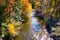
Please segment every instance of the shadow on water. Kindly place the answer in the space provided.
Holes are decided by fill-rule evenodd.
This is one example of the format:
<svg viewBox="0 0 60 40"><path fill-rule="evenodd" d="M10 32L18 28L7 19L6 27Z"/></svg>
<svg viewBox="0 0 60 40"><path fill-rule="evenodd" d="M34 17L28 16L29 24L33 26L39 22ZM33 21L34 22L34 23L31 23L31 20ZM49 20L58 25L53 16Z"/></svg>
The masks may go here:
<svg viewBox="0 0 60 40"><path fill-rule="evenodd" d="M38 38L39 36L40 31L41 33L42 27L39 22L41 21L38 21L38 18L34 16L36 15L34 15L35 13L33 9L32 12L30 19L29 17L29 21L28 19L27 22L22 24L21 26L20 33L18 36L16 36L15 40L39 40ZM40 36L41 36L41 35L40 34ZM33 38L34 37L36 38Z"/></svg>
<svg viewBox="0 0 60 40"><path fill-rule="evenodd" d="M41 25L39 23L37 19L39 18L35 17L35 12L33 10L31 18L31 31L37 32L40 31L41 27Z"/></svg>
<svg viewBox="0 0 60 40"><path fill-rule="evenodd" d="M35 17L34 16L35 13L33 9L32 12L30 19L29 17L29 21L28 19L27 22L22 24L21 28L22 27L20 30L20 35L16 36L15 40L27 40L32 38L33 32L37 32L40 31L41 27L41 25L37 22L37 18ZM31 35L31 36L30 37L30 35ZM27 37L26 38L26 36L27 36ZM28 39L28 37L29 37L29 38Z"/></svg>

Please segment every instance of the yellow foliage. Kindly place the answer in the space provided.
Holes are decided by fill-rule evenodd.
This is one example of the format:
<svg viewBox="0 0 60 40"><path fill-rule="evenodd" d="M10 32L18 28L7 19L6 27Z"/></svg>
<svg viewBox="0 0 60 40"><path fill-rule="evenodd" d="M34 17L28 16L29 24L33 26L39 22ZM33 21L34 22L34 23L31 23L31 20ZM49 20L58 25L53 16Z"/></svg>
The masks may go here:
<svg viewBox="0 0 60 40"><path fill-rule="evenodd" d="M55 6L55 1L52 1L51 4L51 6Z"/></svg>
<svg viewBox="0 0 60 40"><path fill-rule="evenodd" d="M24 13L27 17L31 14L32 10L31 4L30 4L28 0L22 0L21 3L21 8L23 13L24 11Z"/></svg>
<svg viewBox="0 0 60 40"><path fill-rule="evenodd" d="M31 4L28 4L28 5L25 12L28 17L31 13L32 11L32 9Z"/></svg>
<svg viewBox="0 0 60 40"><path fill-rule="evenodd" d="M54 17L56 17L56 15L54 14L51 15Z"/></svg>
<svg viewBox="0 0 60 40"><path fill-rule="evenodd" d="M15 33L14 24L9 23L7 27L8 30L10 34L14 34Z"/></svg>
<svg viewBox="0 0 60 40"><path fill-rule="evenodd" d="M39 7L40 6L40 2L36 1L35 4L35 8Z"/></svg>

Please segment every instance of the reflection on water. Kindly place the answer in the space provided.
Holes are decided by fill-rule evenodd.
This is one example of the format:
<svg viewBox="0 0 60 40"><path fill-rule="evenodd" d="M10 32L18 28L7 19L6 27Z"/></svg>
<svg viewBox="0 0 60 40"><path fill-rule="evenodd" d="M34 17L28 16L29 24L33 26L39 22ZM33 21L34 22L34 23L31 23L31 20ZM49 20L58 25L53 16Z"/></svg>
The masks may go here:
<svg viewBox="0 0 60 40"><path fill-rule="evenodd" d="M33 10L30 18L29 18L29 20L27 20L27 22L23 24L22 24L22 26L21 26L22 28L21 27L20 34L17 36L16 37L15 40L45 40L46 37L48 38L48 40L50 40L48 34L46 30L43 30L43 34L41 30L42 30L40 23L38 22L38 20L37 20L38 18L34 17L35 12ZM41 34L43 37L41 37ZM45 35L45 34L47 34ZM48 36L48 37L47 36Z"/></svg>
<svg viewBox="0 0 60 40"><path fill-rule="evenodd" d="M27 19L27 22L22 24L21 26L20 33L19 35L15 37L15 40L26 40L27 37L25 36L29 36L28 32L29 34L30 23L31 25L30 21L30 17L28 21Z"/></svg>
<svg viewBox="0 0 60 40"><path fill-rule="evenodd" d="M32 12L31 23L31 31L37 32L40 31L41 27L41 25L37 22L37 18L35 17L34 16L35 12Z"/></svg>

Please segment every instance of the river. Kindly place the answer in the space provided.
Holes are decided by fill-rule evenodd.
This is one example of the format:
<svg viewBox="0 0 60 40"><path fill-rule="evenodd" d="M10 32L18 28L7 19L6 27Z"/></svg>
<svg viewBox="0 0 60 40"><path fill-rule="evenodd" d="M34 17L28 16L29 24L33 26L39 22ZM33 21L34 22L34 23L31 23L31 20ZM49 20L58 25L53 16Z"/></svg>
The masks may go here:
<svg viewBox="0 0 60 40"><path fill-rule="evenodd" d="M20 34L14 39L17 40L54 40L51 38L50 37L47 31L46 30L45 28L42 32L42 27L40 23L39 24L40 20L39 22L37 17L35 17L34 13L35 15L35 11L33 9L32 12L31 16L27 22L23 24L22 25L23 29L20 30Z"/></svg>

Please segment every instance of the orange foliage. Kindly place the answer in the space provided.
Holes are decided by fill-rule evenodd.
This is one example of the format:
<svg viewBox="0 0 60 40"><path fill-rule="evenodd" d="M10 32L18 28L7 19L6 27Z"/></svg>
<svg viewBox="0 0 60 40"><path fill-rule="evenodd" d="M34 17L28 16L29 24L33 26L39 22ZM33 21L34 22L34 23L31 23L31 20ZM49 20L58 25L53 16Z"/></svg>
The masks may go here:
<svg viewBox="0 0 60 40"><path fill-rule="evenodd" d="M7 13L11 12L13 10L12 6L14 6L14 0L7 1L7 0L6 1L7 7Z"/></svg>
<svg viewBox="0 0 60 40"><path fill-rule="evenodd" d="M10 0L10 2L13 6L14 4L14 0Z"/></svg>
<svg viewBox="0 0 60 40"><path fill-rule="evenodd" d="M22 1L21 6L22 10L27 17L31 14L32 10L31 3L30 5L29 0L22 0L21 3Z"/></svg>
<svg viewBox="0 0 60 40"><path fill-rule="evenodd" d="M12 12L12 8L10 4L7 8L7 9L8 14L11 10Z"/></svg>

